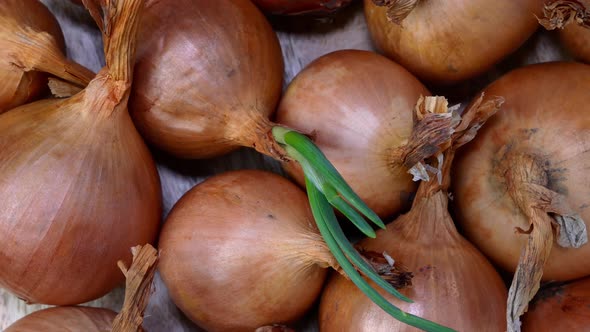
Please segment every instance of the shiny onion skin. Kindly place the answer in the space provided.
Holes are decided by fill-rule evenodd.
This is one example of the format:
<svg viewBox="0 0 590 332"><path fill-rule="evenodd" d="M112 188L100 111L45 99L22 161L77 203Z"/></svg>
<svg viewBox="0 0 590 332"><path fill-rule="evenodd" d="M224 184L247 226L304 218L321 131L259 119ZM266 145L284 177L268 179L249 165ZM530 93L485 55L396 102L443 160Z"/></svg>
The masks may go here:
<svg viewBox="0 0 590 332"><path fill-rule="evenodd" d="M353 0L299 0L295 1L291 0L252 0L263 12L271 14L282 15L299 15L306 14L323 15L332 13L348 5Z"/></svg>
<svg viewBox="0 0 590 332"><path fill-rule="evenodd" d="M487 95L502 95L506 101L502 108L480 131L475 139L461 151L455 164L454 174L456 219L468 239L493 261L504 269L513 272L518 264L520 254L527 242L527 235L515 232L515 226L525 230L529 228L528 218L520 212L516 203L507 192L506 175L497 172L505 166L514 169L528 166L511 159L498 157L502 147L510 147L513 154L529 153L538 157L548 178L547 188L565 196L565 202L580 215L587 225L590 220L590 210L586 208L590 201L590 186L585 168L590 164L588 144L590 140L590 95L587 90L590 85L590 66L578 63L544 63L520 68L506 74L484 90ZM554 243L549 256L543 268L543 280L555 280L564 281L582 277L590 274L590 244L576 249L563 248Z"/></svg>
<svg viewBox="0 0 590 332"><path fill-rule="evenodd" d="M0 87L0 113L15 107L31 101L39 96L42 92L47 91L47 74L36 71L32 71L24 72L13 65L4 61L0 61L0 77L2 80ZM51 12L39 0L2 0L0 3L0 16L8 16L14 18L18 24L29 27L37 31L42 31L46 32L54 38L61 51L65 52L64 38L58 22Z"/></svg>
<svg viewBox="0 0 590 332"><path fill-rule="evenodd" d="M549 286L540 290L536 297L531 303L527 312L523 317L523 332L530 332L572 331L588 331L590 328L590 278L584 278L564 284Z"/></svg>
<svg viewBox="0 0 590 332"><path fill-rule="evenodd" d="M369 206L374 211L382 217L388 217L409 207L409 199L417 187L407 169L394 159L392 151L406 143L412 133L413 121L412 111L420 95L429 95L428 91L415 77L402 67L382 56L372 52L356 50L341 50L322 56L303 69L289 85L280 103L277 113L277 122L313 136L314 141L350 185ZM300 184L304 184L303 173L296 163L284 163L285 168Z"/></svg>
<svg viewBox="0 0 590 332"><path fill-rule="evenodd" d="M294 184L279 175L267 172L251 170L240 170L214 176L194 187L176 203L165 223L159 240L160 256L159 270L175 304L192 320L207 331L252 331L261 326L291 322L301 317L318 296L326 276L326 266L332 266L332 257L316 227L305 194Z"/></svg>
<svg viewBox="0 0 590 332"><path fill-rule="evenodd" d="M448 201L449 173L456 148L469 141L479 126L499 108L496 100L490 99L467 111L472 117L466 117L454 128L451 141L439 162L440 177L434 175L430 180L421 183L410 211L400 216L385 229L377 232L376 238L367 238L357 242L357 247L361 250L390 256L394 261L393 266L412 273L411 285L400 289L401 293L411 299L413 303L403 302L390 295L382 293L388 301L405 311L459 331L504 331L507 292L503 280L484 255L459 234L448 211ZM335 274L329 281L322 294L319 312L320 330L325 332L360 331L372 332L387 331L417 331L413 327L404 324L387 315L379 307L372 303L348 280ZM443 104L437 101L434 110ZM427 97L439 100L443 97Z"/></svg>
<svg viewBox="0 0 590 332"><path fill-rule="evenodd" d="M120 283L124 277L117 265L117 260L131 261L130 247L151 242L156 238L161 216L161 198L159 177L149 150L135 129L127 110L127 100L134 41L132 30L137 18L129 4L137 5L139 0L122 0L110 3L114 6L124 3L123 9L118 8L113 20L108 22L111 34L105 49L107 65L83 91L68 99L47 99L24 105L0 115L0 198L0 253L0 285L28 302L61 305L79 304L102 296Z"/></svg>
<svg viewBox="0 0 590 332"><path fill-rule="evenodd" d="M81 307L55 307L34 312L20 319L7 328L4 332L62 332L66 331L77 332L106 332L111 331L111 327L114 319L117 313L107 309L79 306Z"/></svg>
<svg viewBox="0 0 590 332"><path fill-rule="evenodd" d="M566 48L575 59L585 62L590 64L590 28L575 24L570 24L558 32L560 41Z"/></svg>
<svg viewBox="0 0 590 332"><path fill-rule="evenodd" d="M373 0L364 0L367 23L371 36L377 47L394 60L399 63L422 80L438 84L448 84L462 81L483 73L506 56L514 51L539 27L535 15L541 15L543 0L448 0L444 1L414 0L409 2L417 2L416 7L402 20L401 25L388 21L386 8L376 6Z"/></svg>
<svg viewBox="0 0 590 332"><path fill-rule="evenodd" d="M148 2L142 23L137 61L130 105L133 119L138 129L147 140L161 149L182 158L206 158L221 155L242 146L264 148L264 140L270 134L271 126L268 118L274 111L282 90L283 61L277 36L264 16L250 0L163 0Z"/></svg>

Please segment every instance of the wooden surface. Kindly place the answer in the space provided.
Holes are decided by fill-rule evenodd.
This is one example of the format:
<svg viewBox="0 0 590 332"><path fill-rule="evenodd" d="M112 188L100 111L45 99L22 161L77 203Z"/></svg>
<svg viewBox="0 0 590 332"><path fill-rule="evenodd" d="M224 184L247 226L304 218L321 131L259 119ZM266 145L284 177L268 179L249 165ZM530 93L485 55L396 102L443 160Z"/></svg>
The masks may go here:
<svg viewBox="0 0 590 332"><path fill-rule="evenodd" d="M335 50L348 48L355 49L374 50L365 25L361 4L357 1L355 5L347 9L331 20L302 20L296 27L288 20L274 18L273 22L282 45L286 64L285 85L308 63L319 56ZM185 192L208 176L228 170L240 168L259 168L281 173L280 167L275 162L252 151L243 149L225 157L207 161L186 161L174 160L160 153L155 154L162 182L164 199L164 215L168 212L172 206ZM67 44L69 56L95 71L99 70L104 63L100 35L89 17L82 8L71 4L69 0L42 0L56 15L63 29ZM453 96L452 102L467 102L475 92L495 77L510 69L524 64L549 61L568 58L548 32L538 32L522 48L483 77L468 82L452 90L440 90L432 89L433 92ZM199 331L183 316L169 299L166 289L158 275L156 275L155 290L147 310L144 325L147 331ZM45 306L27 304L0 288L0 331L28 313L41 309ZM122 306L123 290L119 288L106 296L88 304L117 310ZM312 313L295 327L300 331L317 331Z"/></svg>

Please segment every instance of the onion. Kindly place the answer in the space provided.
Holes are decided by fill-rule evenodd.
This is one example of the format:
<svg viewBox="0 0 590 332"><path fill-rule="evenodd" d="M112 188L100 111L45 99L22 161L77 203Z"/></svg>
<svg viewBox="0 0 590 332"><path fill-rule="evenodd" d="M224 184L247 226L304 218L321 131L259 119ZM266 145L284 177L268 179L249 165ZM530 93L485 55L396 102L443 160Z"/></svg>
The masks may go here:
<svg viewBox="0 0 590 332"><path fill-rule="evenodd" d="M94 77L94 73L80 65L66 59L63 54L65 50L64 37L57 21L50 11L41 3L37 0L2 0L0 4L0 78L3 83L0 87L0 113L31 101L40 96L47 88L47 75L42 72L47 72L78 85L80 87L86 86L90 80Z"/></svg>
<svg viewBox="0 0 590 332"><path fill-rule="evenodd" d="M586 226L590 216L587 207L590 202L590 187L586 180L585 169L590 162L588 143L590 139L590 123L586 114L589 110L590 96L587 88L590 84L590 66L577 63L544 63L516 69L502 77L485 89L488 95L502 95L506 100L503 110L494 117L459 157L455 166L455 196L457 218L467 237L485 254L503 269L516 272L510 292L508 318L510 330L518 330L518 316L523 313L528 302L538 289L540 280L569 280L590 274L590 246L583 244L587 241Z"/></svg>
<svg viewBox="0 0 590 332"><path fill-rule="evenodd" d="M548 286L541 289L532 302L527 312L523 317L523 330L532 332L569 331L582 331L587 330L590 325L590 278L585 278L573 282Z"/></svg>
<svg viewBox="0 0 590 332"><path fill-rule="evenodd" d="M172 209L164 225L159 241L160 257L159 270L174 302L193 321L208 331L235 330L253 330L264 325L292 322L305 313L319 294L326 275L325 267L336 264L316 227L304 193L296 186L280 176L272 173L252 170L230 172L211 177L185 194Z"/></svg>
<svg viewBox="0 0 590 332"><path fill-rule="evenodd" d="M73 307L55 307L37 311L22 318L11 325L3 332L36 332L43 331L48 332L71 331L98 332L110 331L113 321L117 314L111 310L100 308L75 306Z"/></svg>
<svg viewBox="0 0 590 332"><path fill-rule="evenodd" d="M445 1L413 0L364 0L366 17L370 35L380 50L423 80L440 84L447 84L469 79L486 71L525 42L536 29L537 25L534 14L541 14L542 0L449 0Z"/></svg>
<svg viewBox="0 0 590 332"><path fill-rule="evenodd" d="M590 63L590 2L583 0L553 0L547 2L544 8L544 18L539 20L546 29L551 30L559 28L558 36L560 41L576 59Z"/></svg>
<svg viewBox="0 0 590 332"><path fill-rule="evenodd" d="M320 57L303 69L289 85L280 103L277 113L277 122L303 132L312 134L317 145L369 207L382 217L388 217L409 207L409 201L416 186L407 170L416 162L426 157L407 158L398 152L410 142L413 125L412 111L420 95L429 95L428 91L415 77L400 66L384 57L372 52L356 50L339 50ZM300 184L304 183L303 174L300 167L293 163L286 163L285 168ZM403 163L408 159L409 165Z"/></svg>
<svg viewBox="0 0 590 332"><path fill-rule="evenodd" d="M376 239L365 239L356 244L360 248L382 254L384 264L402 267L413 273L412 286L399 291L413 301L413 303L405 303L386 295L387 300L412 313L461 331L503 331L506 302L506 288L498 273L483 255L457 232L447 208L448 200L449 173L455 149L469 141L484 121L498 109L501 99L493 98L476 105L464 115L464 120L456 124L451 148L438 155L440 174L421 184L410 212L399 217L385 230L378 230ZM415 331L387 316L373 304L369 302L345 278L335 275L328 283L321 299L319 319L321 331ZM441 97L428 97L419 109L438 114L451 115L446 107L446 100Z"/></svg>
<svg viewBox="0 0 590 332"><path fill-rule="evenodd" d="M134 59L134 50L141 0L107 1L103 23L96 7L92 11L100 26L109 28L104 34L105 53L107 65L83 91L68 99L48 99L21 106L0 115L0 198L0 254L0 285L28 302L62 305L78 304L102 296L122 281L123 277L117 267L117 260L130 261L129 247L154 241L158 231L161 214L161 199L159 178L152 158L142 139L135 129L126 109Z"/></svg>
<svg viewBox="0 0 590 332"><path fill-rule="evenodd" d="M296 1L290 0L252 0L260 9L269 14L288 15L315 14L328 14L336 11L349 4L353 0L300 0Z"/></svg>
<svg viewBox="0 0 590 332"><path fill-rule="evenodd" d="M132 117L139 130L148 141L167 152L183 158L207 158L220 155L240 147L249 147L278 160L301 165L308 184L318 190L328 203L337 209L367 236L375 237L374 230L364 217L381 228L386 227L382 221L351 188L309 137L292 129L272 123L268 118L274 111L282 89L283 64L280 46L276 35L265 18L251 2L246 0L179 0L179 1L151 1L142 20L141 46L138 53L131 103ZM343 259L347 261L355 254L353 249L338 244L330 248L344 251ZM352 272L365 262L357 260L346 273ZM332 232L340 229L340 225L331 225ZM395 310L388 303L387 308L392 315ZM368 286L362 278L356 280L364 286Z"/></svg>

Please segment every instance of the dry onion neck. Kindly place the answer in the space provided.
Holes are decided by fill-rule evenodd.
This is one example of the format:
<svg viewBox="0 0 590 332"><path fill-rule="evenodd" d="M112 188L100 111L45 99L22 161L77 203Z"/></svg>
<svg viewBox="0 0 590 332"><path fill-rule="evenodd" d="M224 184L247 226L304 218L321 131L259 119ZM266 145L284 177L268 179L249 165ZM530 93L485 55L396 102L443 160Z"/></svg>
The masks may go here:
<svg viewBox="0 0 590 332"><path fill-rule="evenodd" d="M412 11L419 4L420 0L373 0L373 3L377 6L384 7L388 8L386 13L388 20L396 24L401 25L403 21Z"/></svg>
<svg viewBox="0 0 590 332"><path fill-rule="evenodd" d="M569 207L563 195L551 189L550 172L550 166L546 158L532 151L521 151L511 143L501 149L498 154L497 176L504 182L510 196L521 212L529 219L529 230L515 229L522 234L526 234L528 238L526 246L520 258L509 292L507 314L508 331L520 331L520 324L519 317L526 311L529 302L539 290L544 265L551 251L554 241L554 236L557 236L557 244L562 247L578 248L588 241L585 223L578 214Z"/></svg>
<svg viewBox="0 0 590 332"><path fill-rule="evenodd" d="M561 29L572 23L575 23L586 28L590 28L590 3L585 0L556 0L552 1L548 1L543 8L544 18L537 18L541 25L548 30L553 30L557 28Z"/></svg>

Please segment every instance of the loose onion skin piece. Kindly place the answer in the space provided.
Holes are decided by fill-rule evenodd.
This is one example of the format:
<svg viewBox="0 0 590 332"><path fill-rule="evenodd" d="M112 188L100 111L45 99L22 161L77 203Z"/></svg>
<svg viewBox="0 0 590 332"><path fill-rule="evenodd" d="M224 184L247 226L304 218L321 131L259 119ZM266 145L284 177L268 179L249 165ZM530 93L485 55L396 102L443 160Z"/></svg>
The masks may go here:
<svg viewBox="0 0 590 332"><path fill-rule="evenodd" d="M7 328L4 332L37 332L41 331L50 332L57 332L70 331L75 332L79 331L90 332L104 332L111 331L112 323L117 314L110 310L101 308L85 307L55 307L38 311L28 315L17 321Z"/></svg>
<svg viewBox="0 0 590 332"><path fill-rule="evenodd" d="M405 18L401 17L401 25L389 21L387 17L388 8L376 6L375 2L387 3L389 1L364 0L366 19L371 36L379 49L413 73L422 80L438 84L450 84L471 78L488 70L496 63L519 47L538 27L535 17L541 14L543 0L497 0L493 1L483 0L456 0L440 1L422 0L400 1L398 3L409 3L413 6Z"/></svg>
<svg viewBox="0 0 590 332"><path fill-rule="evenodd" d="M586 278L564 284L551 286L540 290L536 297L531 303L527 312L523 317L523 332L577 331L586 331L590 325L590 278Z"/></svg>
<svg viewBox="0 0 590 332"><path fill-rule="evenodd" d="M24 72L5 60L4 56L0 62L0 76L3 82L0 86L0 113L30 101L37 97L43 92L47 90L47 75L41 72L35 71ZM17 23L31 28L37 31L44 31L54 38L57 45L62 52L65 52L65 46L63 34L58 22L51 12L42 3L37 0L3 0L0 4L0 16L13 18Z"/></svg>
<svg viewBox="0 0 590 332"><path fill-rule="evenodd" d="M252 331L261 326L294 321L300 317L313 303L319 294L326 276L326 266L333 266L333 259L315 226L305 194L295 185L279 175L267 172L251 170L229 172L215 176L194 187L176 203L165 223L159 240L160 256L159 270L173 300L185 314L201 327L209 331Z"/></svg>
<svg viewBox="0 0 590 332"><path fill-rule="evenodd" d="M288 86L277 110L277 122L313 136L316 144L370 208L382 217L388 217L408 207L411 194L417 189L407 168L394 156L393 150L407 143L411 136L413 125L412 111L420 95L429 95L428 90L408 71L386 58L375 53L356 50L342 50L325 55L314 61L301 71ZM304 184L303 173L296 163L285 163L284 167L300 184Z"/></svg>
<svg viewBox="0 0 590 332"><path fill-rule="evenodd" d="M123 275L117 266L117 260L131 261L130 247L152 242L156 237L161 216L161 198L159 177L149 150L135 129L126 108L133 61L134 36L134 25L138 23L137 13L143 2L135 0L111 2L105 22L110 28L110 37L105 39L106 66L83 91L67 99L47 99L22 106L0 115L0 197L0 212L0 285L28 302L61 305L79 304L103 296L123 280Z"/></svg>
<svg viewBox="0 0 590 332"><path fill-rule="evenodd" d="M412 287L400 289L401 293L412 299L413 303L402 302L388 295L383 295L401 309L459 331L504 331L504 317L506 306L506 288L498 273L483 255L457 232L447 208L448 198L449 172L455 149L469 139L471 128L476 128L498 109L493 99L492 103L484 102L470 113L477 111L476 121L469 123L467 128L460 123L453 137L453 146L444 153L441 184L435 176L428 182L421 183L411 210L398 218L384 230L378 230L376 239L364 239L356 245L364 250L391 255L397 265L413 272ZM415 331L415 328L402 324L383 313L378 307L366 300L350 281L335 275L329 281L322 295L319 315L320 331Z"/></svg>
<svg viewBox="0 0 590 332"><path fill-rule="evenodd" d="M283 62L278 38L260 11L248 0L165 0L147 2L140 34L140 40L130 106L134 122L146 140L168 152L182 158L207 158L222 155L241 146L246 146L266 149L266 141L272 126L267 118L273 113L281 93L283 72Z"/></svg>
<svg viewBox="0 0 590 332"><path fill-rule="evenodd" d="M291 0L252 0L261 10L267 13L279 15L299 15L306 14L323 15L332 13L348 5L353 0L299 0L295 1Z"/></svg>
<svg viewBox="0 0 590 332"><path fill-rule="evenodd" d="M536 293L540 280L570 280L590 274L590 245L585 244L578 248L564 248L558 244L557 215L575 216L587 226L590 219L588 209L590 189L585 170L589 165L590 119L586 116L590 98L586 88L590 85L590 66L578 63L561 63L557 62L533 65L517 69L503 76L484 90L487 95L502 95L507 100L503 108L480 132L474 141L462 151L455 165L455 202L457 219L469 240L503 269L516 272L512 290L517 300L509 299L509 305L514 304L518 310L509 309L509 320L515 320L524 310L529 299ZM574 223L566 219L566 228L573 229ZM519 258L523 261L518 270Z"/></svg>

